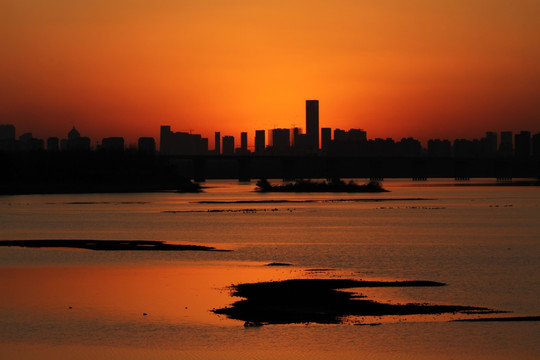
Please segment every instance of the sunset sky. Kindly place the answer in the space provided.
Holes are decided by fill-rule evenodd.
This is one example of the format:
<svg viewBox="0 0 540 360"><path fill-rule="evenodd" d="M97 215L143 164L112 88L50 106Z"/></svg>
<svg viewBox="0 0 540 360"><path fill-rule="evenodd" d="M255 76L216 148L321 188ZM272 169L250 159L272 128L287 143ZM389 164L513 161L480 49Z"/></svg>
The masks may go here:
<svg viewBox="0 0 540 360"><path fill-rule="evenodd" d="M319 0L228 1L206 0L0 0L0 123L16 125L17 135L31 131L35 137L65 136L73 126L95 143L108 136L124 136L129 144L141 136L159 137L159 125L170 124L173 131L191 131L209 137L212 149L214 131L238 137L241 131L248 131L251 143L256 129L297 126L305 128L305 99L320 99L320 127L365 129L369 137L416 137L424 142L431 138L479 138L487 131L540 131L540 0L413 0L409 1Z"/></svg>

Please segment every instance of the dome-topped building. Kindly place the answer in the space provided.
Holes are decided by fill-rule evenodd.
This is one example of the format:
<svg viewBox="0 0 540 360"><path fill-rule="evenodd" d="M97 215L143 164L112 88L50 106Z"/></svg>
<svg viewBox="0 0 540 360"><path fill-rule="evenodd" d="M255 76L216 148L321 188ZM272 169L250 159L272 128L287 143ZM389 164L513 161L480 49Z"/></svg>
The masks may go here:
<svg viewBox="0 0 540 360"><path fill-rule="evenodd" d="M80 133L77 131L75 127L73 127L73 128L68 134L68 140L74 140L80 138Z"/></svg>
<svg viewBox="0 0 540 360"><path fill-rule="evenodd" d="M87 137L82 137L78 131L74 126L68 133L68 138L62 140L60 146L62 150L77 151L90 151L90 139Z"/></svg>

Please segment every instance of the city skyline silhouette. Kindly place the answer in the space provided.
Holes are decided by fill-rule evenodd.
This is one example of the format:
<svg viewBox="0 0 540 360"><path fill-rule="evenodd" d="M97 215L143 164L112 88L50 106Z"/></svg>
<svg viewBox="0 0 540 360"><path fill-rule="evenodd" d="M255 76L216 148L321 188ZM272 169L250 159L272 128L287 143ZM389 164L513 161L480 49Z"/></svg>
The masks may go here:
<svg viewBox="0 0 540 360"><path fill-rule="evenodd" d="M523 158L533 156L537 157L540 151L540 133L535 134L523 129L514 135L511 131L492 132L488 130L481 139L428 139L424 146L414 137L402 138L398 141L391 138L368 138L367 131L359 128L343 129L319 126L319 100L306 100L305 120L304 127L263 129L247 131L243 130L235 147L235 136L228 134L221 135L221 131L215 131L213 144L200 134L189 132L173 131L170 125L161 125L158 141L148 136L139 137L137 147L143 151L152 153L156 151L163 155L246 155L252 153L274 155L299 155L316 154L340 156L391 156L414 157L426 156L447 157L464 157L517 156ZM123 136L102 138L101 144L97 140L93 146L90 138L81 136L74 125L66 139L51 136L46 140L34 138L31 132L22 134L17 140L15 126L11 124L0 124L0 151L19 151L42 150L54 151L63 150L103 150L122 151L134 146L126 145Z"/></svg>

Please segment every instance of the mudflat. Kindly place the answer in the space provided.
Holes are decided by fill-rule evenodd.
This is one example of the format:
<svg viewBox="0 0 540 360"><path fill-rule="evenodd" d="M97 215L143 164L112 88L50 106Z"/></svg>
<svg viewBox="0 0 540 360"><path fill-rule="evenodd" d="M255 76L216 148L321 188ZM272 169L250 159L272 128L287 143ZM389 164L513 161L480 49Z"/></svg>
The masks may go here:
<svg viewBox="0 0 540 360"><path fill-rule="evenodd" d="M423 287L446 286L442 283L429 281L370 281L339 279L293 279L284 281L238 284L231 287L233 296L246 298L236 302L229 307L212 310L217 314L225 315L230 318L244 321L249 324L282 324L303 323L340 324L346 316L370 316L403 315L459 313L468 314L486 314L499 312L485 307L453 305L436 305L423 303L393 304L382 303L367 299L362 295L337 289L377 287Z"/></svg>
<svg viewBox="0 0 540 360"><path fill-rule="evenodd" d="M0 240L0 246L7 246L37 248L71 248L104 251L119 251L126 250L149 251L229 251L227 250L219 250L211 247L196 245L174 244L170 244L163 241L140 240L80 240L58 239L41 239L39 240Z"/></svg>

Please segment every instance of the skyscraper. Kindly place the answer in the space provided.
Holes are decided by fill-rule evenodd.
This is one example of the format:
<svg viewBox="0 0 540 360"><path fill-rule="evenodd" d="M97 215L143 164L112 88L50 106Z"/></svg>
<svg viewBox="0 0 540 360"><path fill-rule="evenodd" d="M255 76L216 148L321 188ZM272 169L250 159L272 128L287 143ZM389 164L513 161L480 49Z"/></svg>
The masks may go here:
<svg viewBox="0 0 540 360"><path fill-rule="evenodd" d="M15 126L10 124L4 124L0 125L0 140L15 140Z"/></svg>
<svg viewBox="0 0 540 360"><path fill-rule="evenodd" d="M321 149L325 151L327 151L329 147L331 140L331 128L321 128Z"/></svg>
<svg viewBox="0 0 540 360"><path fill-rule="evenodd" d="M208 153L208 139L203 137L199 134L194 134L183 132L172 132L170 125L162 125L160 133L160 153L163 155L190 155L197 154L199 155Z"/></svg>
<svg viewBox="0 0 540 360"><path fill-rule="evenodd" d="M234 137L232 136L223 136L222 140L223 144L222 146L223 148L222 154L225 155L233 155L234 153L235 146L234 143Z"/></svg>
<svg viewBox="0 0 540 360"><path fill-rule="evenodd" d="M220 155L221 153L221 137L220 132L215 132L215 150L214 150L216 155Z"/></svg>
<svg viewBox="0 0 540 360"><path fill-rule="evenodd" d="M271 134L271 141L270 145L272 146L272 150L274 154L288 154L291 148L290 145L290 130L286 128L278 128L276 129L272 129Z"/></svg>
<svg viewBox="0 0 540 360"><path fill-rule="evenodd" d="M310 151L317 151L319 148L319 100L306 100L306 125L307 145Z"/></svg>
<svg viewBox="0 0 540 360"><path fill-rule="evenodd" d="M530 156L531 152L531 133L528 131L521 131L520 133L515 135L515 156L521 158L527 158Z"/></svg>
<svg viewBox="0 0 540 360"><path fill-rule="evenodd" d="M505 156L509 156L513 154L513 145L512 132L510 131L503 131L505 132L501 132L501 138L500 136L501 141L499 146L499 150L501 154Z"/></svg>
<svg viewBox="0 0 540 360"><path fill-rule="evenodd" d="M247 153L247 132L241 132L241 144L240 148L242 153Z"/></svg>
<svg viewBox="0 0 540 360"><path fill-rule="evenodd" d="M264 152L266 147L265 140L265 130L256 130L255 135L255 152L259 154Z"/></svg>

